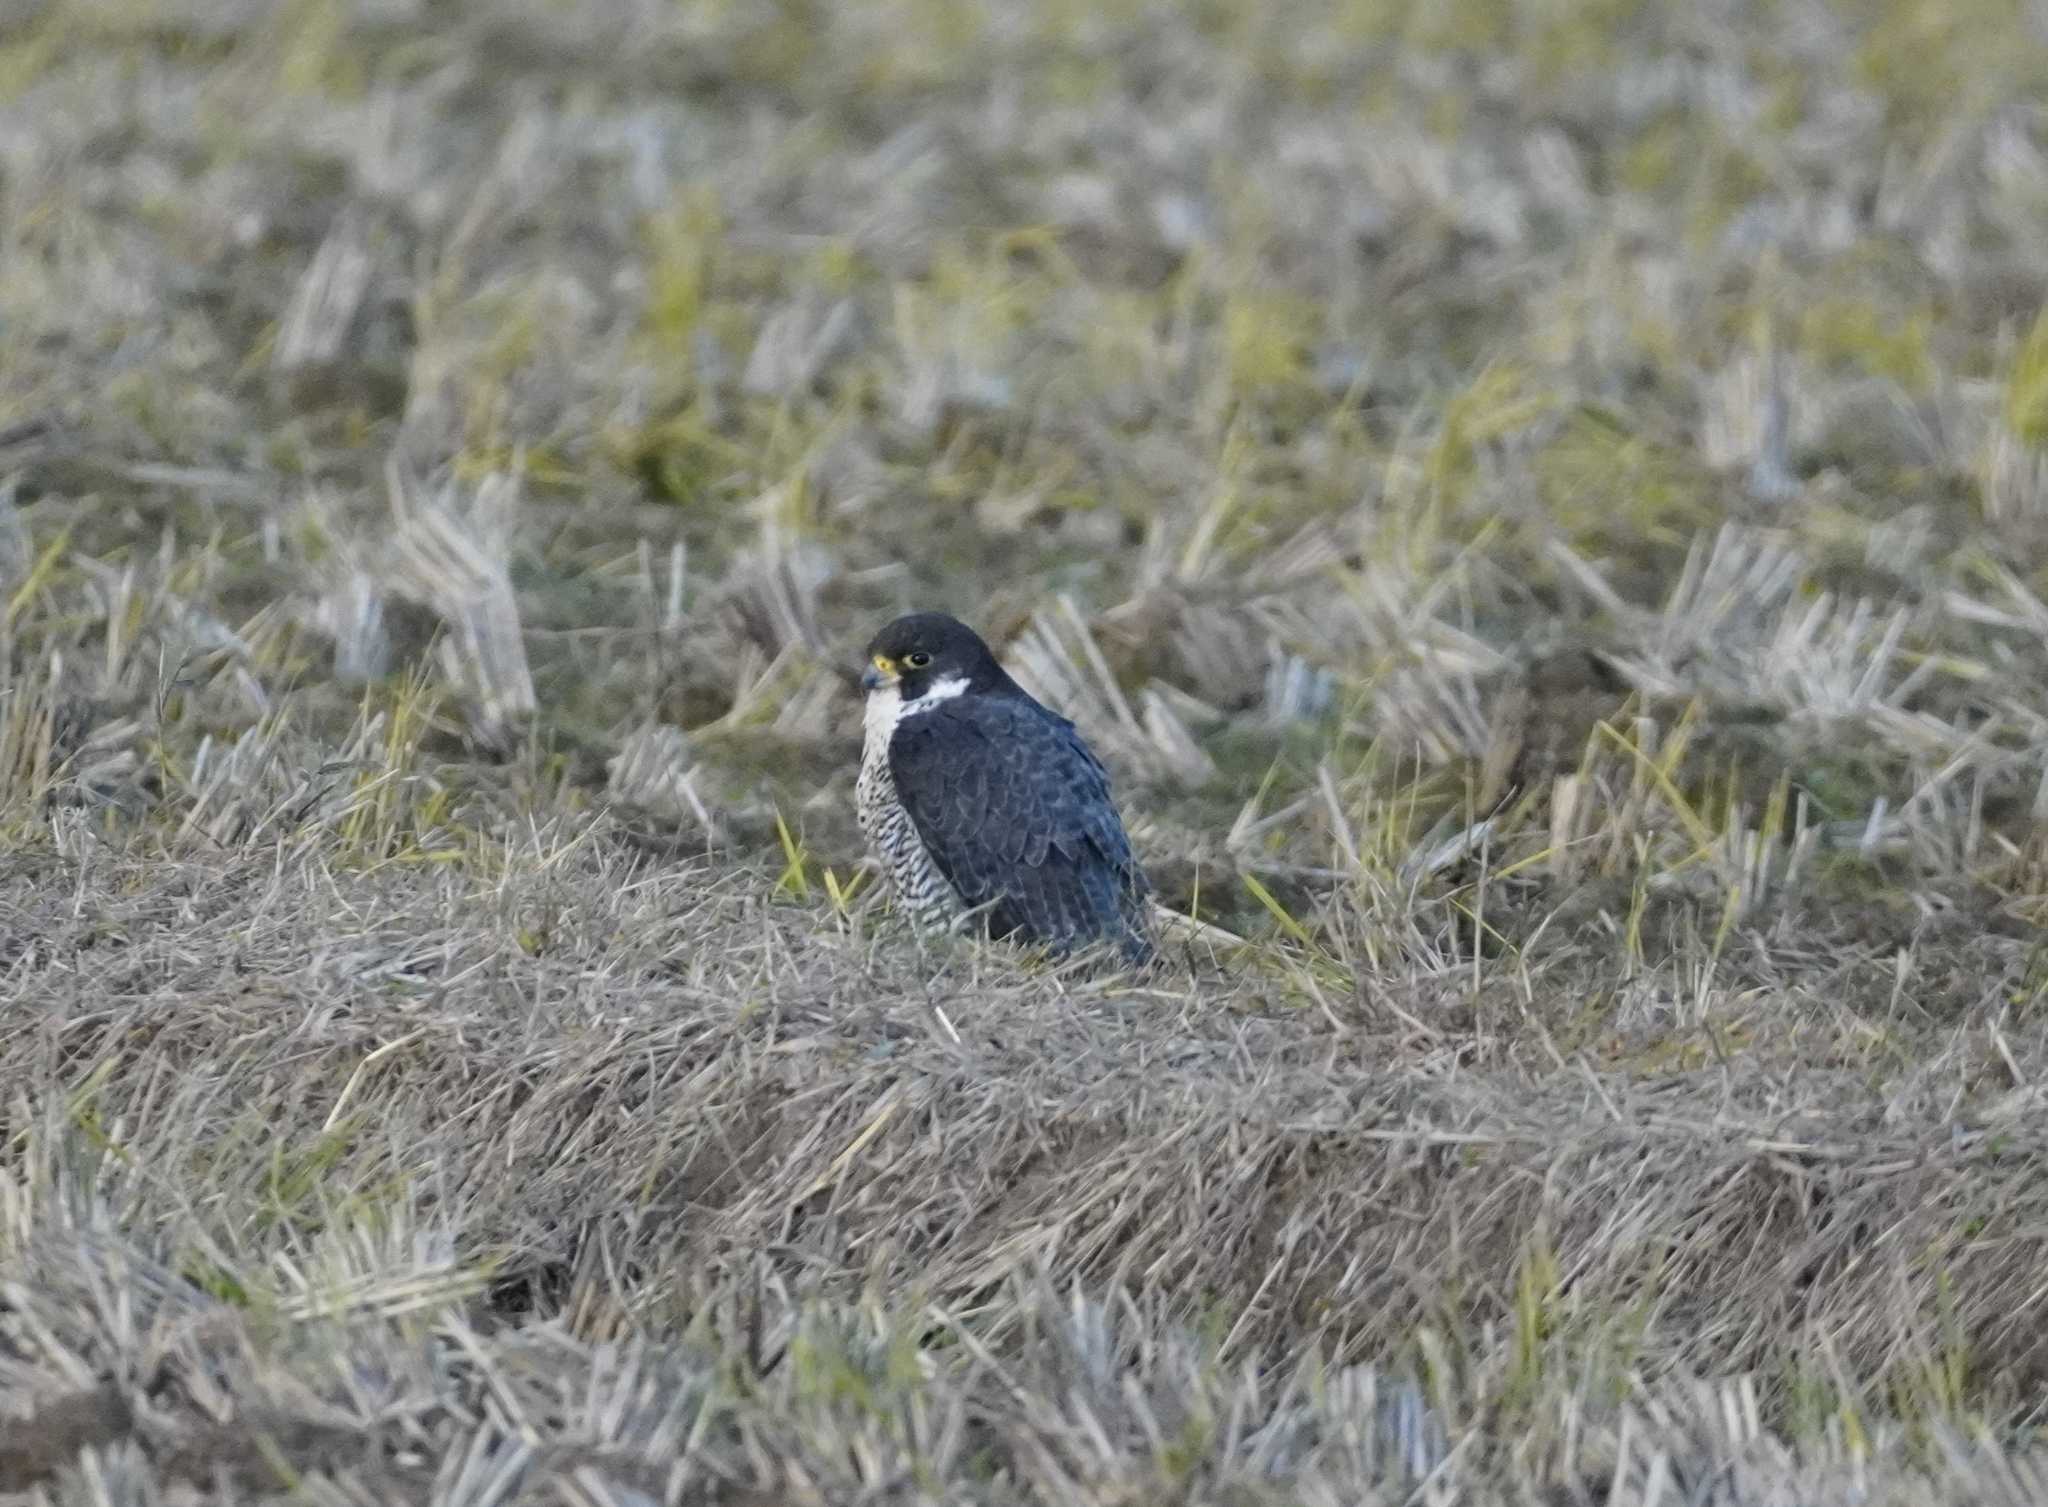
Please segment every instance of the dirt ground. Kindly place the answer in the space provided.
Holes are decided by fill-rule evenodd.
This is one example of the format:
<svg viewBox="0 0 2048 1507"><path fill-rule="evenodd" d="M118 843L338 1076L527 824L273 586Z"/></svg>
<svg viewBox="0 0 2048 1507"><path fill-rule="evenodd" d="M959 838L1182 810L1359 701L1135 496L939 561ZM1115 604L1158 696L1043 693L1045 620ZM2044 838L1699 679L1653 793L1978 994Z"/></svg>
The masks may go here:
<svg viewBox="0 0 2048 1507"><path fill-rule="evenodd" d="M2048 24L2017 0L1755 0L1754 4L799 0L31 0L0 12L0 1500L45 1503L1385 1504L2017 1506L2048 1495L2048 532ZM862 642L912 606L959 612L1100 750L1163 909L1166 961L1145 975L911 934L891 911L851 819Z"/></svg>

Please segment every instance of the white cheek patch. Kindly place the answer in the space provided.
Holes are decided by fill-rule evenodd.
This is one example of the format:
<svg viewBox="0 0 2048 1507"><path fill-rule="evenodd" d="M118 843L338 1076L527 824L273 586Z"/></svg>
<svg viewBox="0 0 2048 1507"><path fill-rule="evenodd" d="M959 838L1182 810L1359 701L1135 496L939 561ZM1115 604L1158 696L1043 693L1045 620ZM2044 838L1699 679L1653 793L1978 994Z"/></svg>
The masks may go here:
<svg viewBox="0 0 2048 1507"><path fill-rule="evenodd" d="M886 747L896 728L903 720L929 711L939 704L964 694L967 689L965 677L951 676L931 684L920 697L905 701L898 684L884 684L866 693L864 708L864 737L870 745Z"/></svg>
<svg viewBox="0 0 2048 1507"><path fill-rule="evenodd" d="M900 703L901 709L898 718L912 716L929 711L938 704L958 697L966 692L968 684L965 678L957 675L947 677L931 684L922 695L913 700Z"/></svg>

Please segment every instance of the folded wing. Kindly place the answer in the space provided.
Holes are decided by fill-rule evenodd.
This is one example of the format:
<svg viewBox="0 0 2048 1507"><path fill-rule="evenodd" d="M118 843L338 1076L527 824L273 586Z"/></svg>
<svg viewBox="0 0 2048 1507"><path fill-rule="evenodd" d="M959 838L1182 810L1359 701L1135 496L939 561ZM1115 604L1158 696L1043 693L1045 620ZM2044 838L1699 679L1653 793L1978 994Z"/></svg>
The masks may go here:
<svg viewBox="0 0 2048 1507"><path fill-rule="evenodd" d="M1067 721L1031 702L1009 697L969 696L945 702L900 724L889 746L895 791L938 867L970 907L988 906L989 929L996 935L1016 934L1059 947L1100 939L1117 940L1134 959L1150 954L1145 918L1148 889L1112 800L1106 771Z"/></svg>

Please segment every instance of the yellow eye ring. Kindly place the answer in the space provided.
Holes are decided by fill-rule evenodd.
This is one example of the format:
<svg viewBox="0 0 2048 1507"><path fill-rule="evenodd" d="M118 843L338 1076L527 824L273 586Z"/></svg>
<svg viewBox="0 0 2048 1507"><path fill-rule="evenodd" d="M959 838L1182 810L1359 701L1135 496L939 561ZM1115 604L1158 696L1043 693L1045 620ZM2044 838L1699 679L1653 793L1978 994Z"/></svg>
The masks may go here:
<svg viewBox="0 0 2048 1507"><path fill-rule="evenodd" d="M930 656L922 652L913 652L905 657L905 661L911 668L918 669L926 667L930 662Z"/></svg>

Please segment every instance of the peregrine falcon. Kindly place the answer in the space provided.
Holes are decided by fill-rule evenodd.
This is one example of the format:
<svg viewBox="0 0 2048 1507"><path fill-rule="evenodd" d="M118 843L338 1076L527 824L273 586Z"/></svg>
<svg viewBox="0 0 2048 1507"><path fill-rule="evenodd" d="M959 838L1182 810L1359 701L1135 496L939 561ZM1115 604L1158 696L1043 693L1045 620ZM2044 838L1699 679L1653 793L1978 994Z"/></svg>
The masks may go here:
<svg viewBox="0 0 2048 1507"><path fill-rule="evenodd" d="M990 934L1044 945L1058 955L1095 941L1114 941L1131 963L1145 963L1155 955L1147 921L1150 890L1111 798L1106 771L1069 721L1035 701L1008 675L974 631L948 615L926 612L899 617L870 641L861 683L865 698L864 749L857 789L859 823L887 871L898 899L919 927L948 928L975 911L984 914Z"/></svg>

